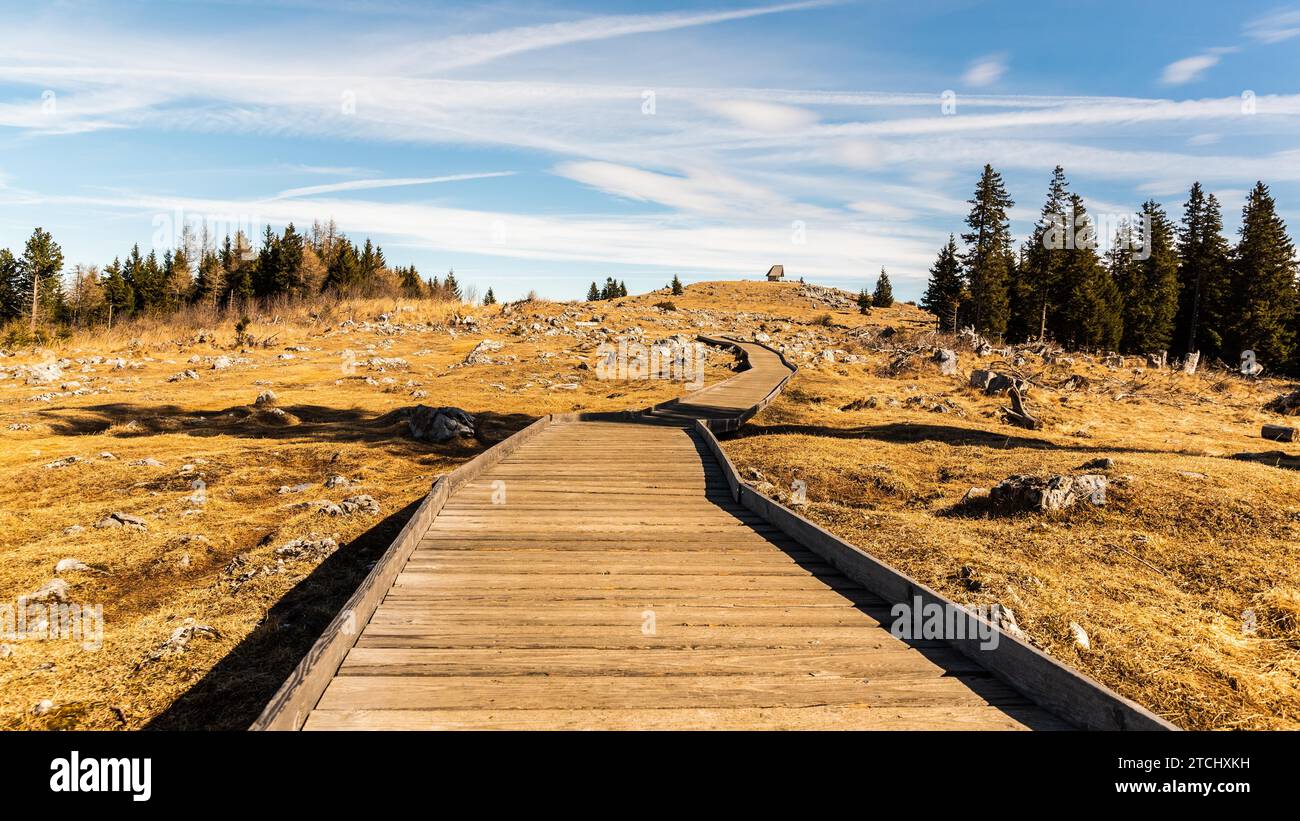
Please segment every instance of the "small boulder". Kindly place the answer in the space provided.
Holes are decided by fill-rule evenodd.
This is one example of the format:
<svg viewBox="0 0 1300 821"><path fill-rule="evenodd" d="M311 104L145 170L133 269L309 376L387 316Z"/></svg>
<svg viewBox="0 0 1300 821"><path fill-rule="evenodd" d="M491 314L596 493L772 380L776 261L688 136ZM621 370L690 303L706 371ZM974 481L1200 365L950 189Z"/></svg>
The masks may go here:
<svg viewBox="0 0 1300 821"><path fill-rule="evenodd" d="M475 420L474 416L461 409L453 407L432 407L421 404L416 406L408 421L409 430L414 439L435 442L444 442L455 438L470 437L474 435Z"/></svg>
<svg viewBox="0 0 1300 821"><path fill-rule="evenodd" d="M498 341L488 339L484 339L476 345L464 359L464 364L470 365L485 364L491 364L492 360L488 354L500 351L503 347L503 343Z"/></svg>
<svg viewBox="0 0 1300 821"><path fill-rule="evenodd" d="M50 602L63 603L68 601L69 584L64 580L56 578L47 582L36 591L26 597L29 602Z"/></svg>
<svg viewBox="0 0 1300 821"><path fill-rule="evenodd" d="M1085 651L1089 651L1091 647L1089 636L1082 626L1072 621L1069 626L1076 648Z"/></svg>
<svg viewBox="0 0 1300 821"><path fill-rule="evenodd" d="M256 407L267 408L274 406L278 399L276 395L272 390L268 389L259 393L254 402Z"/></svg>
<svg viewBox="0 0 1300 821"><path fill-rule="evenodd" d="M68 572L91 571L91 567L76 559L72 558L63 558L56 563L54 570L55 574L60 574Z"/></svg>
<svg viewBox="0 0 1300 821"><path fill-rule="evenodd" d="M942 375L956 375L958 368L958 359L955 351L948 349L936 349L933 355L932 359L938 366Z"/></svg>

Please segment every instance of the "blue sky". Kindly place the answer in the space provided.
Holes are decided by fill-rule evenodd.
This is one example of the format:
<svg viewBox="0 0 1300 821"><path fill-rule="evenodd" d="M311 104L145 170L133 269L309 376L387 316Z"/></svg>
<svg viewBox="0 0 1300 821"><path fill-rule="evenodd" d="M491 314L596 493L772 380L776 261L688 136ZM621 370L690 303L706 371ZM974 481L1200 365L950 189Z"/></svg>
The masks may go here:
<svg viewBox="0 0 1300 821"><path fill-rule="evenodd" d="M35 224L53 231L72 263L104 264L136 242L162 250L183 221L251 228L333 217L353 238L374 237L394 264L414 263L426 276L455 267L459 278L512 299L532 289L554 298L580 297L589 281L613 274L637 292L660 286L676 272L686 281L760 275L774 262L813 281L857 289L887 266L902 299L917 297L938 247L960 225L976 175L986 161L1003 172L1016 203L1014 229L1022 237L1037 214L1053 165L1059 162L1104 226L1153 196L1177 216L1188 185L1198 178L1224 202L1229 231L1235 231L1244 194L1258 178L1270 184L1293 230L1300 217L1300 4L1239 2L914 2L459 4L375 2L51 2L37 8L4 0L0 4L0 247L19 249Z"/></svg>

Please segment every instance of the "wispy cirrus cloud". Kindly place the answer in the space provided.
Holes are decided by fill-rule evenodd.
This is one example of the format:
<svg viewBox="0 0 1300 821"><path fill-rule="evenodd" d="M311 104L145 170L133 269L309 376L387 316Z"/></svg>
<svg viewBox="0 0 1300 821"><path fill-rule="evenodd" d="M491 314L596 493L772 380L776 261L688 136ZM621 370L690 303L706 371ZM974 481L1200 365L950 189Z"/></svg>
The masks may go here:
<svg viewBox="0 0 1300 821"><path fill-rule="evenodd" d="M411 178L386 178L353 180L287 189L276 194L272 199L285 199L297 197L316 196L321 194L400 187L414 186L511 176L516 172L510 171L447 175L435 177Z"/></svg>
<svg viewBox="0 0 1300 821"><path fill-rule="evenodd" d="M1222 47L1210 49L1195 55L1172 62L1165 67L1161 76L1161 82L1166 85L1181 85L1200 79L1207 71L1220 63L1223 56L1237 51L1236 47Z"/></svg>
<svg viewBox="0 0 1300 821"><path fill-rule="evenodd" d="M1009 66L1009 57L1005 54L992 54L978 58L971 63L962 78L964 84L969 87L980 88L995 84L1006 74Z"/></svg>
<svg viewBox="0 0 1300 821"><path fill-rule="evenodd" d="M695 87L658 82L665 62L679 56L651 39L691 28L690 39L739 20L810 13L824 3L786 3L716 11L602 15L464 34L407 23L360 32L347 48L327 49L293 29L254 28L237 36L191 29L158 38L125 26L56 27L38 17L0 28L0 130L56 145L59 134L133 130L145 135L254 136L283 141L290 153L307 137L315 148L263 189L245 181L243 201L197 189L181 201L142 189L85 195L80 185L53 191L6 189L0 201L24 216L38 208L79 208L130 214L133 220L178 203L191 210L258 214L273 223L333 217L350 231L373 233L399 243L499 258L646 265L720 272L765 270L773 258L797 259L806 274L847 280L886 265L903 281L923 277L934 252L965 214L972 176L984 162L1038 180L1060 161L1072 176L1114 183L1098 203L1121 203L1126 195L1184 190L1194 175L1222 190L1238 190L1256 179L1300 182L1300 94L1259 95L1247 115L1238 96L1167 100L1146 96L961 93L955 115L944 114L937 89L854 90L849 79L832 89L730 84L701 67ZM381 201L380 191L505 176L512 172L450 173L465 168L519 168L518 194L472 208L453 208L463 188L440 190L437 204ZM645 37L644 53L631 47L619 78L583 61L592 42ZM963 82L971 89L1008 88L1007 55L993 54L971 62ZM1204 76L1228 50L1215 48L1197 56L1214 58L1165 70L1173 86ZM540 58L523 68L509 57L554 49L554 71ZM807 227L808 245L792 246L790 227L796 221ZM499 243L493 225L509 225L509 242ZM41 107L44 89L56 92L56 107ZM658 100L651 114L642 105L648 88ZM1017 209L1016 220L1037 212L1033 202ZM787 57L776 49L760 59L776 64ZM796 70L788 85L813 82Z"/></svg>
<svg viewBox="0 0 1300 821"><path fill-rule="evenodd" d="M1290 9L1280 9L1269 14L1254 18L1247 22L1243 28L1244 33L1253 40L1266 44L1275 44L1300 36L1300 7Z"/></svg>

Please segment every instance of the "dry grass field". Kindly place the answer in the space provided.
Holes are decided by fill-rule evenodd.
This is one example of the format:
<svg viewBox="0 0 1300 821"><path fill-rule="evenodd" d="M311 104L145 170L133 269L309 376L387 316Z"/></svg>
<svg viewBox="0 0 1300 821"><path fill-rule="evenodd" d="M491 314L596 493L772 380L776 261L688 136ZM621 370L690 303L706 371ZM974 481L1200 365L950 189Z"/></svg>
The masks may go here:
<svg viewBox="0 0 1300 821"><path fill-rule="evenodd" d="M1030 353L1019 366L958 349L959 373L945 377L927 355L934 342L952 348L953 338L933 340L931 334L868 335L847 338L842 347L859 362L804 366L784 394L725 446L741 471L758 471L781 492L799 478L806 482L805 516L962 604L1009 606L1029 642L1185 728L1299 728L1300 720L1300 478L1297 448L1260 439L1261 424L1289 420L1264 408L1270 400L1296 387L1281 380L1247 381L1221 369L1192 375L1150 369L1133 356L1114 369L1079 355L1051 364ZM1107 505L1050 513L1001 514L962 499L971 488L987 488L1014 474L1074 475L1101 472L1110 480ZM1045 426L1031 431L1006 423L998 409L1009 401L967 386L972 367L1031 376L1031 406ZM1105 468L1083 466L1105 457L1113 461ZM1081 643L1072 622L1088 636Z"/></svg>
<svg viewBox="0 0 1300 821"><path fill-rule="evenodd" d="M657 293L598 303L530 303L482 308L396 301L349 302L254 316L240 339L231 321L198 315L168 324L138 323L73 337L48 350L8 350L0 383L0 603L12 602L62 578L69 601L103 604L103 646L89 650L72 641L14 641L0 647L0 728L241 728L247 726L439 475L544 413L645 407L683 393L679 382L598 380L593 371L599 341L713 332L768 338L801 367L785 394L724 446L743 471L757 470L779 488L800 477L808 483L807 516L963 603L1008 605L1031 642L1185 727L1300 727L1300 474L1279 465L1278 445L1259 439L1260 423L1281 420L1263 405L1290 386L1274 380L1251 382L1220 372L1191 376L1085 360L1046 364L1034 354L1018 367L1035 385L1030 399L1046 426L1031 432L1002 422L997 399L965 386L970 368L1001 365L959 348L960 373L944 377L927 356L934 343L929 316L907 304L860 315L846 295L785 282L692 284L680 297ZM967 490L1019 473L1070 473L1099 456L1112 458L1108 506L1048 515L999 516L959 503ZM457 406L479 416L477 437L439 446L408 437L403 414L417 404ZM59 379L29 385L23 367L60 362ZM115 511L144 519L145 529L95 526ZM709 356L708 383L727 377L731 358L720 352ZM504 343L475 365L463 360L484 338ZM1091 649L1077 646L1070 622L1086 630ZM54 571L64 558L89 569Z"/></svg>

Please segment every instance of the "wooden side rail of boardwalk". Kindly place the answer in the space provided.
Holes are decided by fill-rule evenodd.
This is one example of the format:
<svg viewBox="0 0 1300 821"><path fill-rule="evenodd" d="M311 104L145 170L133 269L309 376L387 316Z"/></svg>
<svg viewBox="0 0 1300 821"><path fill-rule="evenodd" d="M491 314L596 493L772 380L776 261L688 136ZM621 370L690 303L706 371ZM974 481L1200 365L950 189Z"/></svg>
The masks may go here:
<svg viewBox="0 0 1300 821"><path fill-rule="evenodd" d="M905 642L891 635L889 605L737 499L736 477L696 418L726 430L769 399L794 370L776 353L756 343L709 340L733 346L750 367L729 380L625 421L606 419L543 420L436 490L374 572L263 714L253 729L406 729L951 728L1008 729L1069 727L976 662L939 640Z"/></svg>

